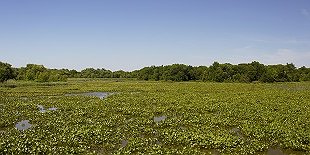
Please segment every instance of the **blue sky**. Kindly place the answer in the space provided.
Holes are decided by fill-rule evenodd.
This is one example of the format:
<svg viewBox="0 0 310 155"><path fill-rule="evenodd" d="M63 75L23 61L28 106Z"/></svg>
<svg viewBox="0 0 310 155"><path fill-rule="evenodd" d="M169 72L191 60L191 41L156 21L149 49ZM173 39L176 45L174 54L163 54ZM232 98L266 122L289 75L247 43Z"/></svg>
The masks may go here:
<svg viewBox="0 0 310 155"><path fill-rule="evenodd" d="M294 63L297 67L305 66L310 67L310 0L304 0L43 0L0 0L0 61L7 62L16 67L24 66L29 63L42 64L50 68L64 68L81 70L88 67L130 71L153 65L164 65L176 63L182 63L195 66L204 65L209 66L215 61L234 64L251 62L255 60L265 64Z"/></svg>

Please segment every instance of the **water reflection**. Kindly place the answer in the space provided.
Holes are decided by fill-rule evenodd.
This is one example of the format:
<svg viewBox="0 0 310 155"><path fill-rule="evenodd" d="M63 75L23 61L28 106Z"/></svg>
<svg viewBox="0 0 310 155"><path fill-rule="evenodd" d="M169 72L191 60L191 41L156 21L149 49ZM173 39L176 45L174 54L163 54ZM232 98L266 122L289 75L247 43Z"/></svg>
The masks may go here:
<svg viewBox="0 0 310 155"><path fill-rule="evenodd" d="M45 113L48 109L50 111L55 111L58 109L56 107L52 107L47 109L47 110L43 107L43 105L37 105L38 108L41 113Z"/></svg>
<svg viewBox="0 0 310 155"><path fill-rule="evenodd" d="M308 153L301 151L297 151L289 149L283 149L276 147L270 147L267 152L267 155L292 155L290 154L297 155L303 155Z"/></svg>
<svg viewBox="0 0 310 155"><path fill-rule="evenodd" d="M158 117L154 117L154 122L157 123L158 123L165 120L167 117L165 116L160 116Z"/></svg>
<svg viewBox="0 0 310 155"><path fill-rule="evenodd" d="M56 111L58 109L54 107L50 107L52 108L48 108L48 110L52 111Z"/></svg>
<svg viewBox="0 0 310 155"><path fill-rule="evenodd" d="M180 126L181 131L182 130L186 130L187 128L184 126Z"/></svg>
<svg viewBox="0 0 310 155"><path fill-rule="evenodd" d="M38 108L40 112L45 113L46 111L42 105L37 105Z"/></svg>
<svg viewBox="0 0 310 155"><path fill-rule="evenodd" d="M32 125L29 123L29 120L23 120L19 122L14 126L19 130L22 131L29 129Z"/></svg>
<svg viewBox="0 0 310 155"><path fill-rule="evenodd" d="M284 153L279 149L269 148L267 154L268 155L284 155Z"/></svg>
<svg viewBox="0 0 310 155"><path fill-rule="evenodd" d="M28 97L21 97L20 99L24 100L28 100Z"/></svg>
<svg viewBox="0 0 310 155"><path fill-rule="evenodd" d="M232 128L231 131L235 133L234 134L240 138L244 139L245 138L241 132L241 130L239 128L235 127L236 128Z"/></svg>
<svg viewBox="0 0 310 155"><path fill-rule="evenodd" d="M122 140L121 142L121 146L122 148L126 146L127 146L128 142L127 140Z"/></svg>
<svg viewBox="0 0 310 155"><path fill-rule="evenodd" d="M78 95L85 96L92 96L97 97L101 99L103 99L107 97L107 96L111 94L112 93L104 92L85 92L87 93L72 94L65 94L65 96L80 96Z"/></svg>
<svg viewBox="0 0 310 155"><path fill-rule="evenodd" d="M161 145L162 144L158 139L156 142L157 145Z"/></svg>
<svg viewBox="0 0 310 155"><path fill-rule="evenodd" d="M220 151L216 150L217 149L213 149L209 151L211 152L210 153L213 155L220 155L221 154Z"/></svg>

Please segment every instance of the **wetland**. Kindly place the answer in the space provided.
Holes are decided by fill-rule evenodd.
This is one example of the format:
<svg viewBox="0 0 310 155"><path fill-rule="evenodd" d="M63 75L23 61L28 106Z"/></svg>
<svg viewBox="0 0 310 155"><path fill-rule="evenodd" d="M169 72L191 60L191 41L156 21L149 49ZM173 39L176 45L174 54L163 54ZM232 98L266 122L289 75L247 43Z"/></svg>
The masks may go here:
<svg viewBox="0 0 310 155"><path fill-rule="evenodd" d="M310 86L310 82L288 83L222 83L200 82L184 82L126 81L97 80L76 81L71 80L65 84L57 85L37 85L33 83L29 85L16 85L16 87L0 87L0 136L0 154L47 154L51 153L62 154L310 154L310 121Z"/></svg>

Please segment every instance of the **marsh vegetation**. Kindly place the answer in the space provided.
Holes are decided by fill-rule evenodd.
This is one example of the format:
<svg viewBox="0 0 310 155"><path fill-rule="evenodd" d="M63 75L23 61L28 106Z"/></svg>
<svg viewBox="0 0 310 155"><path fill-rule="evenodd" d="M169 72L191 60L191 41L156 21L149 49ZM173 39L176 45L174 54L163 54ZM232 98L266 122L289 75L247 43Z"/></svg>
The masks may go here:
<svg viewBox="0 0 310 155"><path fill-rule="evenodd" d="M221 83L199 82L166 82L127 80L120 81L116 80L85 79L76 81L71 78L68 82L48 84L15 82L15 87L0 87L0 154L46 154L50 153L59 154L128 154L132 153L139 154L271 154L275 153L298 154L310 154L310 123L308 119L310 115L310 82L284 83ZM90 92L101 92L114 93L102 99L88 95L65 95L69 94L81 94Z"/></svg>

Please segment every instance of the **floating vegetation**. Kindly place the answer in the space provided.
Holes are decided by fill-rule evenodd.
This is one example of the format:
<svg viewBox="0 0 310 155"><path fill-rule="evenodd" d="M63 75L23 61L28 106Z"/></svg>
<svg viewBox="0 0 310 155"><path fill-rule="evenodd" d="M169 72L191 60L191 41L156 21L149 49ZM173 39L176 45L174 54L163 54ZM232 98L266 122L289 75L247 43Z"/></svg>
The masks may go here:
<svg viewBox="0 0 310 155"><path fill-rule="evenodd" d="M4 106L4 104L0 104L0 111L4 111L5 104Z"/></svg>
<svg viewBox="0 0 310 155"><path fill-rule="evenodd" d="M22 131L29 129L32 125L29 123L29 120L23 120L19 122L14 126L19 130Z"/></svg>
<svg viewBox="0 0 310 155"><path fill-rule="evenodd" d="M4 130L0 130L0 135L4 135L6 132Z"/></svg>
<svg viewBox="0 0 310 155"><path fill-rule="evenodd" d="M24 100L28 100L28 97L22 97L19 99Z"/></svg>
<svg viewBox="0 0 310 155"><path fill-rule="evenodd" d="M184 126L180 126L181 131L182 130L186 130L187 128Z"/></svg>
<svg viewBox="0 0 310 155"><path fill-rule="evenodd" d="M57 85L49 86L35 85L12 88L0 88L0 110L0 129L0 154L196 154L263 154L310 154L310 124L309 120L310 112L310 88L296 91L288 91L288 89L295 89L296 85L283 83L277 84L216 83L200 82L150 82L128 81L119 82L99 80L81 81L77 82L72 79L65 85ZM91 90L98 92L123 92L118 95L109 97L104 100L94 97L73 97L84 93L73 94L64 96L60 95L70 92L83 91L87 92ZM298 85L309 88L310 83L299 83ZM26 96L28 100L23 100L20 96ZM287 89L277 88L284 85Z"/></svg>

